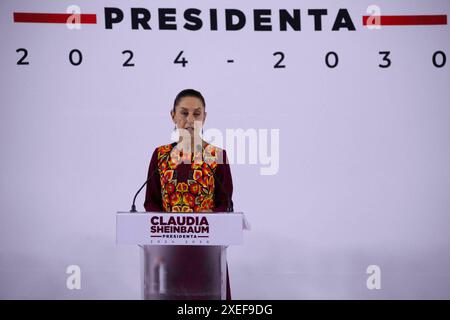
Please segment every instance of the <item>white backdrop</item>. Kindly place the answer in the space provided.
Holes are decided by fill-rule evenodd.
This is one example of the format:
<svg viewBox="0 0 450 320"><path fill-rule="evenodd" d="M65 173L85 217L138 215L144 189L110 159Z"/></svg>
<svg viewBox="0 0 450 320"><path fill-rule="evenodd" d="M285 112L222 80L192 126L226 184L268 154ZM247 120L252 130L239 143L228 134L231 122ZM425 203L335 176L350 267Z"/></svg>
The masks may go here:
<svg viewBox="0 0 450 320"><path fill-rule="evenodd" d="M253 229L245 235L245 246L229 248L229 264L233 299L388 298L450 298L450 253L449 216L450 162L449 61L439 69L431 61L436 50L450 56L449 25L417 26L387 26L371 31L361 24L368 5L377 4L384 15L449 14L450 1L282 1L247 1L241 3L226 1L132 1L110 1L2 1L0 7L1 48L0 53L0 137L1 141L0 298L115 299L139 299L139 248L115 245L115 211L128 210L134 192L145 180L151 155L156 146L169 143L172 126L169 111L178 92L188 87L200 90L205 96L208 115L205 128L234 129L280 129L280 167L277 175L260 175L260 164L232 164L235 211L245 211ZM83 13L97 14L97 24L83 24L80 30L69 30L65 24L13 23L13 12L65 12L68 5L78 5ZM208 30L208 23L199 31L183 30L182 11L187 8L218 9L219 31ZM302 31L278 31L276 11L301 9ZM225 8L239 9L247 14L247 26L238 31L225 31L223 13ZM252 9L273 9L274 29L269 32L253 31ZM152 11L151 30L131 30L130 11L135 6ZM177 8L178 30L157 30L157 8ZM339 8L347 9L357 30L330 31ZM82 273L81 291L66 289L66 267L78 264ZM109 30L105 29L104 7L118 7L124 12L124 20ZM381 270L381 290L369 290L366 285L368 265L378 265ZM307 9L326 8L329 14L322 19L322 31L314 31L313 17L307 15ZM329 50L339 54L338 67L329 69L323 60ZM71 49L82 51L83 62L77 67L68 62ZM391 67L384 69L378 66L383 61L379 51L390 51ZM123 67L125 50L132 50L134 67ZM276 51L283 51L285 68L274 68ZM188 63L185 68L173 62L181 50ZM28 65L16 64L23 54L15 50L26 48ZM142 211L143 196L139 198L139 207Z"/></svg>

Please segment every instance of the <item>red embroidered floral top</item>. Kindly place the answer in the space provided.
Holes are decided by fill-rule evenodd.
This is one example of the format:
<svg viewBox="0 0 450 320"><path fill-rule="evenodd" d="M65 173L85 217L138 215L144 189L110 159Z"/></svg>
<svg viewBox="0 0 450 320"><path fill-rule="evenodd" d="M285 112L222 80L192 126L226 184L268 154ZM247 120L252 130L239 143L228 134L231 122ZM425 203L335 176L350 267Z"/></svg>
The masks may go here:
<svg viewBox="0 0 450 320"><path fill-rule="evenodd" d="M226 151L204 142L202 151L198 151L191 154L185 154L172 144L161 146L155 149L150 162L148 174L148 181L144 206L146 211L183 212L204 212L210 210L214 212L226 212L232 197L233 186L230 167L227 160Z"/></svg>

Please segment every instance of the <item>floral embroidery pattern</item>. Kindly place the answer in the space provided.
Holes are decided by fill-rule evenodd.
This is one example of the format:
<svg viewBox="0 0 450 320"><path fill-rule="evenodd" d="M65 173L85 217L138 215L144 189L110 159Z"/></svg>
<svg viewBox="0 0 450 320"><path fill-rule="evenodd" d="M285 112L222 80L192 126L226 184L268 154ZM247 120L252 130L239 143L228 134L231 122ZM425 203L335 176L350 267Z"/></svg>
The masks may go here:
<svg viewBox="0 0 450 320"><path fill-rule="evenodd" d="M169 212L201 212L214 209L214 191L215 187L213 174L211 170L216 170L218 161L216 148L208 144L203 150L192 154L184 154L179 150L169 145L162 146L158 148L158 167L160 175L161 189L161 193L164 211ZM176 167L182 163L190 163L190 172L186 182L178 180Z"/></svg>

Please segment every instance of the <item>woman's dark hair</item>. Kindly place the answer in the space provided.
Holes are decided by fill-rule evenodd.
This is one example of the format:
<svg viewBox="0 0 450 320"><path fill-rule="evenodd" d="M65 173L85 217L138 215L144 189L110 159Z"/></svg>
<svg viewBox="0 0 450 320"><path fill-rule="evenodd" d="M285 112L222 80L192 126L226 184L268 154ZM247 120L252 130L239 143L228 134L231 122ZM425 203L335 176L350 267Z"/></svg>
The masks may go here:
<svg viewBox="0 0 450 320"><path fill-rule="evenodd" d="M195 97L201 100L204 107L205 109L206 107L205 100L201 93L200 92L193 89L185 89L178 93L174 101L173 110L173 112L175 112L175 108L178 104L182 98L187 97Z"/></svg>

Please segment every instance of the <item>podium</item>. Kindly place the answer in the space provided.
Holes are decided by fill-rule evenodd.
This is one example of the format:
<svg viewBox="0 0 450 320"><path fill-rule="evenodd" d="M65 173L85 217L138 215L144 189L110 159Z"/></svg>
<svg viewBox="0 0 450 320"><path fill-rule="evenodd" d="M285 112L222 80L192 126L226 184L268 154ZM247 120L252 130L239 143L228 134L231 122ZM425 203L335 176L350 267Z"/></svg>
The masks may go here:
<svg viewBox="0 0 450 320"><path fill-rule="evenodd" d="M243 245L243 230L249 230L249 225L243 213L183 213L149 212L134 213L126 212L116 212L116 240L117 244L139 245L141 259L141 290L142 298L146 300L224 300L227 294L226 275L227 277L226 248L230 245Z"/></svg>

